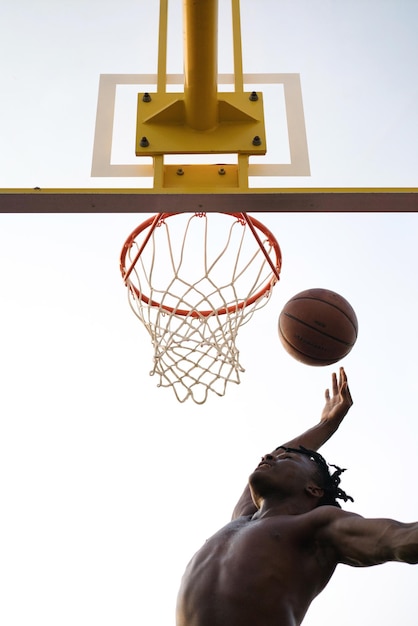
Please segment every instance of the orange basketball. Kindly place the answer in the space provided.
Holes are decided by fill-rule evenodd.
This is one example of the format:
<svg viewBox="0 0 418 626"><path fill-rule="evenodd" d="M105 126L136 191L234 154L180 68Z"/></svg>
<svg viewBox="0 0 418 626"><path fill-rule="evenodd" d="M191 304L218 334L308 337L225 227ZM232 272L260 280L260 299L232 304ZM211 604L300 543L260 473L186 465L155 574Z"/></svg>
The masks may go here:
<svg viewBox="0 0 418 626"><path fill-rule="evenodd" d="M279 335L282 343L288 353L302 363L315 366L323 366L333 364L347 355L351 350L356 341L358 332L358 324L356 315L352 307L347 300L335 292L319 288L302 291L291 298L285 305L279 317Z"/></svg>

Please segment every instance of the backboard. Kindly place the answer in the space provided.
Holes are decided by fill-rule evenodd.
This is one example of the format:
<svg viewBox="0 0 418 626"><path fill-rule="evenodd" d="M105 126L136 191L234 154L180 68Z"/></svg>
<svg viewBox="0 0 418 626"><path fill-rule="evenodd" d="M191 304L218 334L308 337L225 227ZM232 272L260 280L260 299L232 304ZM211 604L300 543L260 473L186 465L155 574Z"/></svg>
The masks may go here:
<svg viewBox="0 0 418 626"><path fill-rule="evenodd" d="M276 4L267 0L255 8L250 0L242 0L240 8L244 89L263 93L267 147L266 155L249 157L249 190L238 190L239 199L218 175L214 183L231 210L274 211L363 210L416 210L416 152L418 120L415 104L417 88L414 65L418 49L414 29L415 8L409 3L376 5L373 1L343 7L333 3L325 9L306 2ZM42 1L29 4L24 24L9 6L1 40L9 61L3 73L5 86L0 124L3 141L0 188L26 190L23 207L21 198L1 193L2 210L53 211L60 196L60 211L131 211L178 210L178 193L183 193L182 210L199 210L199 196L207 201L204 210L215 210L213 181L208 181L208 189L183 190L173 175L174 185L163 196L152 193L151 158L135 155L135 133L138 92L156 90L159 67L158 35L159 25L158 3L137 3L125 0L113 16L113 8L79 7L50 11ZM168 93L183 90L182 2L171 0L168 5L166 82ZM231 35L232 19L229 1L219 7L218 91L234 90L234 53ZM236 154L211 155L202 162L235 164ZM196 157L174 155L165 158L168 164L200 162ZM23 34L17 42L14 25ZM317 195L334 189L334 195ZM368 189L370 196L357 196Z"/></svg>

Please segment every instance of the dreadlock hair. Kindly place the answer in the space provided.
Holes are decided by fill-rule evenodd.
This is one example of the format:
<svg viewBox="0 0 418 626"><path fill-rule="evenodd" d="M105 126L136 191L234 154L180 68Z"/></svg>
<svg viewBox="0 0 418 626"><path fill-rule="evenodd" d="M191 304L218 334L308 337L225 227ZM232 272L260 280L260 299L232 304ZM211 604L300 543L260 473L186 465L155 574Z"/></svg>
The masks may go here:
<svg viewBox="0 0 418 626"><path fill-rule="evenodd" d="M334 465L328 464L322 455L315 451L305 448L300 445L298 449L283 446L279 446L276 450L282 449L288 452L296 452L310 457L317 465L321 479L322 484L320 485L324 492L323 496L317 506L329 505L341 508L340 504L336 501L341 498L345 503L349 500L354 502L353 498L345 493L339 486L341 481L340 476L346 470ZM329 469L330 467L335 468L335 472L331 474Z"/></svg>

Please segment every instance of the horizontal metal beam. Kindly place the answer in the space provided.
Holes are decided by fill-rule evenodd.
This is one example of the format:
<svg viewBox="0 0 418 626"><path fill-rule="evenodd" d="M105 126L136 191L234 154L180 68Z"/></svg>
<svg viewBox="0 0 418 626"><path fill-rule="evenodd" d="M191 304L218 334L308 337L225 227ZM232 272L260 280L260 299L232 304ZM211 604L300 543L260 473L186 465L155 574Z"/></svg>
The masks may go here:
<svg viewBox="0 0 418 626"><path fill-rule="evenodd" d="M414 188L402 189L376 189L372 188L348 189L335 188L315 189L251 190L247 193L231 193L227 191L220 193L156 193L151 190L121 189L6 189L0 190L0 213L133 213L176 212L247 212L251 213L266 212L352 212L356 213L369 212L418 212L418 189Z"/></svg>

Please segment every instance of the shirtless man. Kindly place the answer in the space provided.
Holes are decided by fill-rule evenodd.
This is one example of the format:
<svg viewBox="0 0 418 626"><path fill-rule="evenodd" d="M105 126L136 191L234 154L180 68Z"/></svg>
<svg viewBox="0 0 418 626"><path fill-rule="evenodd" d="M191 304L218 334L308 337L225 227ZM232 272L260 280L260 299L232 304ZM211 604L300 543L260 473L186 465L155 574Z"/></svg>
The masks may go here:
<svg viewBox="0 0 418 626"><path fill-rule="evenodd" d="M332 378L332 396L327 389L325 406L320 424L264 457L249 478L249 484L234 511L233 520L210 538L191 560L186 569L179 592L177 610L177 626L296 626L300 625L312 601L326 586L339 562L355 566L369 566L391 561L418 563L418 523L407 524L387 519L366 519L353 513L341 510L336 498L350 499L339 487L341 470L337 467L332 476L324 459L316 451L336 430L352 404L345 373L341 367L338 382L335 373Z"/></svg>

